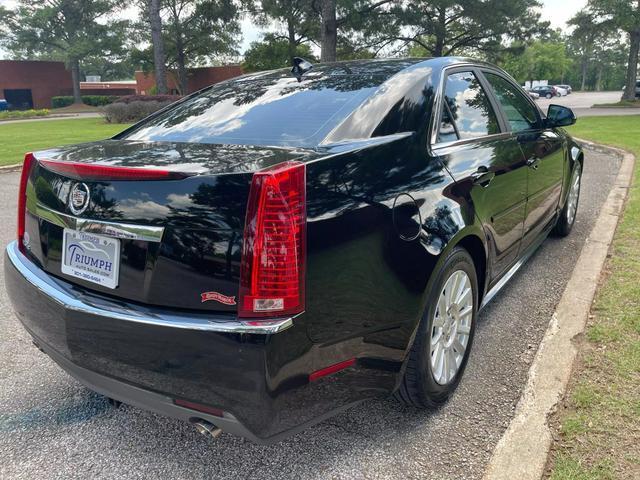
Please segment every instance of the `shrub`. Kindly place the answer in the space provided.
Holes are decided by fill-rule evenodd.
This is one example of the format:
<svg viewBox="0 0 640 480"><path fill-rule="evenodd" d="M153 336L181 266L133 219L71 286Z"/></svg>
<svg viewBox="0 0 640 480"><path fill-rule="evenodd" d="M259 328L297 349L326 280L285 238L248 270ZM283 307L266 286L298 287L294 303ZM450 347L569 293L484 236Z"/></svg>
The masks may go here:
<svg viewBox="0 0 640 480"><path fill-rule="evenodd" d="M134 102L173 102L178 100L183 97L177 95L127 95L117 99L116 102L128 104Z"/></svg>
<svg viewBox="0 0 640 480"><path fill-rule="evenodd" d="M124 123L137 122L168 105L173 102L145 101L135 101L128 103L118 102L112 103L104 107L101 112L107 123Z"/></svg>
<svg viewBox="0 0 640 480"><path fill-rule="evenodd" d="M118 98L114 96L102 95L84 95L81 97L84 104L95 107L108 105ZM69 106L74 103L74 96L56 96L52 98L52 108L61 108Z"/></svg>
<svg viewBox="0 0 640 480"><path fill-rule="evenodd" d="M39 109L37 110L31 109L22 111L18 110L12 111L4 111L0 112L0 120L19 119L46 116L51 112L47 109Z"/></svg>

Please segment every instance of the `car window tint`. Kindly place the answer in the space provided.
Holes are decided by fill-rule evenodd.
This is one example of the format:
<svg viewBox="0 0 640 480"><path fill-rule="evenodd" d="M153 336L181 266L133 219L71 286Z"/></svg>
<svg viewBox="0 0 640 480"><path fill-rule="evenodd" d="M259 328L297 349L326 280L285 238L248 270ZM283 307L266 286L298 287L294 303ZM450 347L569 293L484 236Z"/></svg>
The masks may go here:
<svg viewBox="0 0 640 480"><path fill-rule="evenodd" d="M498 123L487 96L473 72L457 72L447 76L445 91L445 100L449 108L450 118L445 117L446 107L443 111L441 123L446 126L445 120L456 126L458 135L453 138L449 130L448 135L438 135L438 141L449 141L457 138L464 139L475 138L497 133L499 132Z"/></svg>
<svg viewBox="0 0 640 480"><path fill-rule="evenodd" d="M516 132L534 128L538 125L538 117L534 108L515 86L502 77L492 73L486 72L485 76L491 85L511 127L512 131Z"/></svg>
<svg viewBox="0 0 640 480"><path fill-rule="evenodd" d="M444 103L438 132L438 143L445 142L454 141L458 139L458 136L450 114L450 109L446 102Z"/></svg>
<svg viewBox="0 0 640 480"><path fill-rule="evenodd" d="M375 75L346 75L310 74L300 81L287 74L281 75L277 73L252 79L239 79L220 83L158 115L142 122L132 131L120 137L128 140L220 144L240 144L303 147L317 146L327 134L337 126L382 84L385 78Z"/></svg>

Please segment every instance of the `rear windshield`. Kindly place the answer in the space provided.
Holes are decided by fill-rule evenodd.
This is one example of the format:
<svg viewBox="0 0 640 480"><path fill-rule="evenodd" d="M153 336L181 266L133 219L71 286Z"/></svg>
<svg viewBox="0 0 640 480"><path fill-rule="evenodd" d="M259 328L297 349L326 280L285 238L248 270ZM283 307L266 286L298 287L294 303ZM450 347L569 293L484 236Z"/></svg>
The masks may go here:
<svg viewBox="0 0 640 480"><path fill-rule="evenodd" d="M264 77L236 80L215 85L210 89L141 124L118 138L131 140L180 142L214 144L237 144L275 146L310 147L317 146L327 134L341 122L377 88L385 79L365 76L320 74L306 77L300 82L290 76L274 75Z"/></svg>

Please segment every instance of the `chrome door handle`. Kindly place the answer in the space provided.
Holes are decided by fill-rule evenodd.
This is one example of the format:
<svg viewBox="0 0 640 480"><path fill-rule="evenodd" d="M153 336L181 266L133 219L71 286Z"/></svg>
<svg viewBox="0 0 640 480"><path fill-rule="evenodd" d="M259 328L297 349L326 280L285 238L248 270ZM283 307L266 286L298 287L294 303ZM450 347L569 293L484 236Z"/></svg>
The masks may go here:
<svg viewBox="0 0 640 480"><path fill-rule="evenodd" d="M475 185L479 185L483 187L487 187L495 177L495 172L489 171L486 167L480 166L477 171L471 174L472 182Z"/></svg>
<svg viewBox="0 0 640 480"><path fill-rule="evenodd" d="M527 158L526 164L527 166L533 168L531 169L537 170L539 166L540 160L538 157L532 157L528 159Z"/></svg>

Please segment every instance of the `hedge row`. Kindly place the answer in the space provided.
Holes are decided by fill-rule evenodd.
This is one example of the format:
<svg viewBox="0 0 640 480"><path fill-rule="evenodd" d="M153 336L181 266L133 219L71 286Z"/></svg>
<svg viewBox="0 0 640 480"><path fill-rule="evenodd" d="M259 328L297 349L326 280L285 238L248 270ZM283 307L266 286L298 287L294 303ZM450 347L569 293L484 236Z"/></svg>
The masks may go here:
<svg viewBox="0 0 640 480"><path fill-rule="evenodd" d="M128 95L120 97L115 101L118 103L124 103L126 104L134 102L159 102L163 103L168 102L173 102L178 100L182 97L178 95Z"/></svg>
<svg viewBox="0 0 640 480"><path fill-rule="evenodd" d="M0 120L21 119L35 117L39 117L48 115L51 112L47 109L39 109L37 110L31 109L29 110L22 110L4 111L0 112Z"/></svg>
<svg viewBox="0 0 640 480"><path fill-rule="evenodd" d="M173 102L169 101L160 102L158 101L133 101L129 103L124 103L119 101L110 104L102 108L101 112L104 117L106 122L111 123L130 123L139 121Z"/></svg>
<svg viewBox="0 0 640 480"><path fill-rule="evenodd" d="M84 95L81 97L84 104L97 107L107 105L111 103L118 98L114 96L102 95ZM56 96L52 98L52 108L60 108L69 106L74 103L74 96Z"/></svg>

